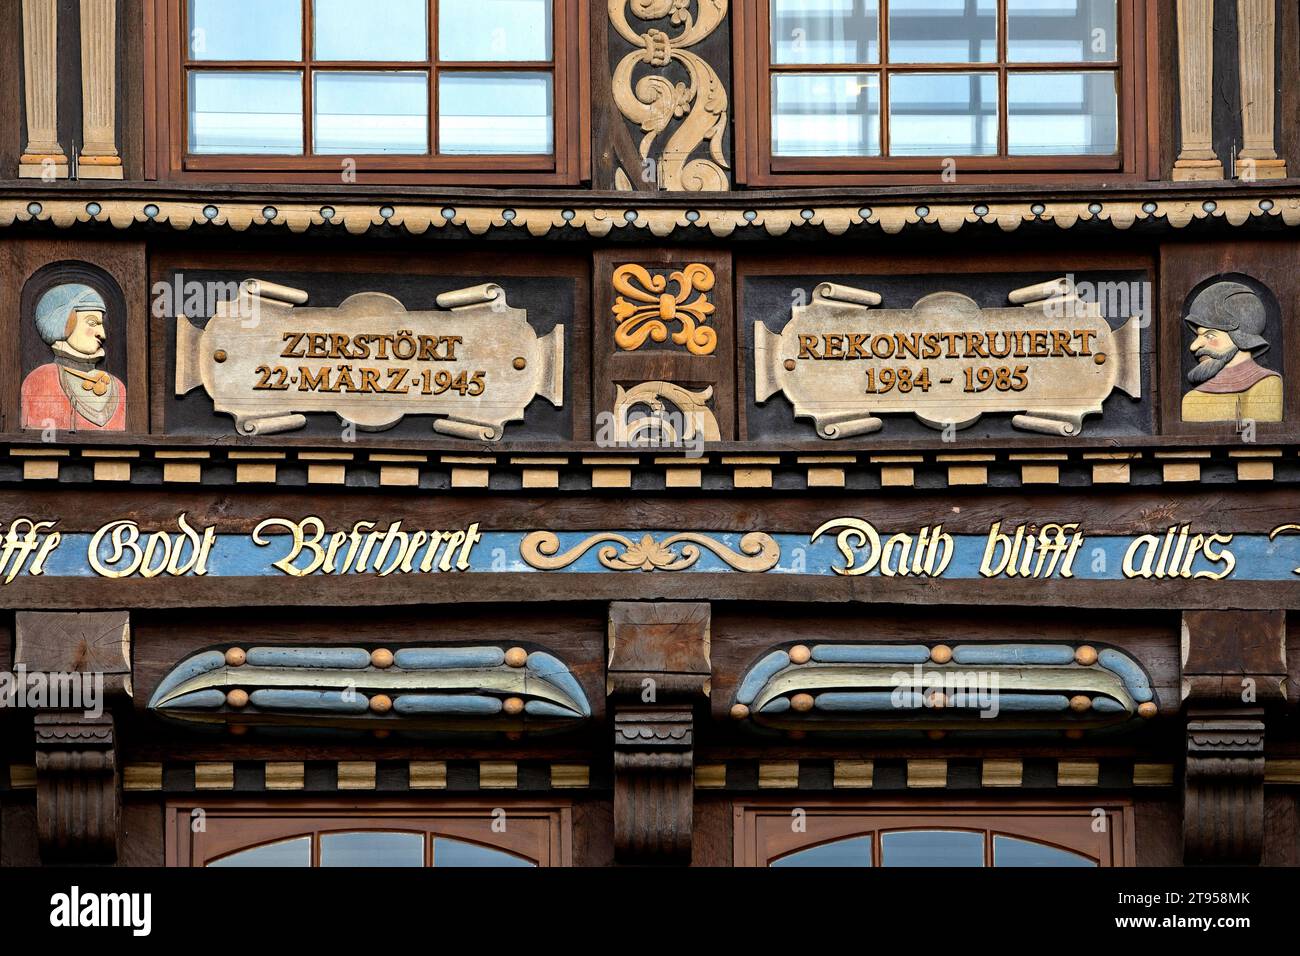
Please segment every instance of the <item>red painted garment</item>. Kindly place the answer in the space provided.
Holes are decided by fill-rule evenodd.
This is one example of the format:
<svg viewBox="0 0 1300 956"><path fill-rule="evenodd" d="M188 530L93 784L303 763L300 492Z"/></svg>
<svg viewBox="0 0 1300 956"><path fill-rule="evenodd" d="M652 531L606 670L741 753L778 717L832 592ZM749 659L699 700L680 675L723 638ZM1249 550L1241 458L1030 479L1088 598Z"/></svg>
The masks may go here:
<svg viewBox="0 0 1300 956"><path fill-rule="evenodd" d="M85 418L73 407L60 382L60 366L56 363L49 363L33 370L24 380L21 391L22 427L26 429L91 430L125 431L125 385L118 379L110 374L111 388L118 397L117 406L109 420L102 426Z"/></svg>
<svg viewBox="0 0 1300 956"><path fill-rule="evenodd" d="M1251 358L1232 366L1226 367L1213 378L1197 386L1196 391L1219 394L1244 392L1265 378L1278 375L1278 373L1260 366Z"/></svg>

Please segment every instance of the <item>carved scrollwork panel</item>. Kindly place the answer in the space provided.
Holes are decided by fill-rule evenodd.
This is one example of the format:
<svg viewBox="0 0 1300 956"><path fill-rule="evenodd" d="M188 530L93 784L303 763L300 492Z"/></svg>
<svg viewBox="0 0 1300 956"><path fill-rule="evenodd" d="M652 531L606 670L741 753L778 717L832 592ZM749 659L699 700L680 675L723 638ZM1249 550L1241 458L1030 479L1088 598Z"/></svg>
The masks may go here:
<svg viewBox="0 0 1300 956"><path fill-rule="evenodd" d="M728 0L697 0L697 12L692 14L689 0L608 0L609 19L616 32L635 48L621 59L612 73L612 92L615 104L626 119L639 125L644 133L638 148L643 159L651 159L662 137L667 134L654 157L660 187L669 191L726 191L731 188L722 144L728 121L728 93L716 70L698 53L689 49L713 34L728 14ZM658 27L645 27L641 33L628 22L629 10L639 21L654 22L666 19L682 31L673 37ZM667 68L675 61L686 74L686 82L678 81ZM627 170L620 170L619 185L629 188ZM691 156L707 143L708 158ZM636 76L640 65L657 72Z"/></svg>

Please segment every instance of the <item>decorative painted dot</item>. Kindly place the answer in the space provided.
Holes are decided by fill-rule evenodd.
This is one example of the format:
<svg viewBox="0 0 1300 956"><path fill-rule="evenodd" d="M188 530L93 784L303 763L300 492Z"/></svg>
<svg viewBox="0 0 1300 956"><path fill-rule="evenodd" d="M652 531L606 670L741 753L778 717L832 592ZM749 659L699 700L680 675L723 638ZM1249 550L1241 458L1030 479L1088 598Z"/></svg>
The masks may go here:
<svg viewBox="0 0 1300 956"><path fill-rule="evenodd" d="M377 728L372 731L373 737L377 739L385 739L390 735L390 731L385 728Z"/></svg>
<svg viewBox="0 0 1300 956"><path fill-rule="evenodd" d="M382 206L379 211L382 218L386 220L391 219L395 213L394 207L390 206Z"/></svg>
<svg viewBox="0 0 1300 956"><path fill-rule="evenodd" d="M28 213L33 216L39 215L43 208L41 203L33 201L28 204L27 209Z"/></svg>
<svg viewBox="0 0 1300 956"><path fill-rule="evenodd" d="M927 731L927 737L932 740L942 740L946 735L946 731L937 729Z"/></svg>
<svg viewBox="0 0 1300 956"><path fill-rule="evenodd" d="M865 220L870 218L874 212L870 207L863 207L858 210L859 216Z"/></svg>
<svg viewBox="0 0 1300 956"><path fill-rule="evenodd" d="M502 211L502 219L507 222L513 222L517 215L516 210L507 208Z"/></svg>
<svg viewBox="0 0 1300 956"><path fill-rule="evenodd" d="M528 655L527 651L520 647L513 647L506 651L505 658L505 663L509 666L515 668L522 667L526 664Z"/></svg>
<svg viewBox="0 0 1300 956"><path fill-rule="evenodd" d="M1084 645L1077 648L1074 655L1076 663L1086 666L1090 666L1096 663L1098 657L1098 653L1095 648L1089 645Z"/></svg>
<svg viewBox="0 0 1300 956"><path fill-rule="evenodd" d="M86 212L92 216L98 216L102 210L102 208L100 204L96 202L89 202L86 207Z"/></svg>
<svg viewBox="0 0 1300 956"><path fill-rule="evenodd" d="M249 699L248 693L244 689L235 688L227 692L226 697L226 703L233 708L240 709L248 705Z"/></svg>
<svg viewBox="0 0 1300 956"><path fill-rule="evenodd" d="M386 669L392 666L394 662L394 656L391 650L380 648L372 651L370 655L370 661L373 666L380 669Z"/></svg>
<svg viewBox="0 0 1300 956"><path fill-rule="evenodd" d="M793 371L796 367L796 361L792 359L788 359L783 362L783 367L788 371Z"/></svg>
<svg viewBox="0 0 1300 956"><path fill-rule="evenodd" d="M1107 354L1103 352L1099 352L1094 355L1094 363L1098 365L1104 364L1107 358Z"/></svg>
<svg viewBox="0 0 1300 956"><path fill-rule="evenodd" d="M1140 704L1137 711L1140 717L1148 719L1155 716L1157 712L1157 707L1155 703L1151 701L1147 701Z"/></svg>
<svg viewBox="0 0 1300 956"><path fill-rule="evenodd" d="M915 212L917 216L923 219L930 215L930 207L922 205L915 208Z"/></svg>
<svg viewBox="0 0 1300 956"><path fill-rule="evenodd" d="M380 714L389 712L392 708L392 700L388 695L382 694L374 694L369 701L369 707L372 712Z"/></svg>
<svg viewBox="0 0 1300 956"><path fill-rule="evenodd" d="M1031 213L1036 216L1042 216L1045 212L1045 206L1040 203L1036 203L1031 206Z"/></svg>
<svg viewBox="0 0 1300 956"><path fill-rule="evenodd" d="M1142 207L1143 211L1149 215L1155 213L1158 207L1156 203L1148 201L1149 202L1144 203Z"/></svg>
<svg viewBox="0 0 1300 956"><path fill-rule="evenodd" d="M1202 205L1203 210L1208 213L1214 212L1218 205L1212 200L1206 200Z"/></svg>
<svg viewBox="0 0 1300 956"><path fill-rule="evenodd" d="M808 662L811 657L811 650L805 645L794 645L789 652L789 657L792 663L801 665Z"/></svg>
<svg viewBox="0 0 1300 956"><path fill-rule="evenodd" d="M791 696L791 707L798 712L808 712L814 707L814 699L811 694L803 693L799 693Z"/></svg>
<svg viewBox="0 0 1300 956"><path fill-rule="evenodd" d="M989 207L984 204L979 204L974 207L974 211L976 215L982 217L988 215L989 211Z"/></svg>
<svg viewBox="0 0 1300 956"><path fill-rule="evenodd" d="M624 216L625 221L629 222L633 222L637 217L638 213L634 210L629 209L625 211Z"/></svg>
<svg viewBox="0 0 1300 956"><path fill-rule="evenodd" d="M246 653L242 648L234 647L229 649L225 653L225 661L227 665L235 667L242 666L246 660Z"/></svg>
<svg viewBox="0 0 1300 956"><path fill-rule="evenodd" d="M267 205L262 211L263 218L269 222L275 219L278 215L278 211L276 207Z"/></svg>
<svg viewBox="0 0 1300 956"><path fill-rule="evenodd" d="M154 204L147 204L143 209L145 216L151 220L155 218L159 215L160 210L158 206Z"/></svg>
<svg viewBox="0 0 1300 956"><path fill-rule="evenodd" d="M742 213L744 219L748 222L754 222L758 216L757 212L753 210L747 210Z"/></svg>
<svg viewBox="0 0 1300 956"><path fill-rule="evenodd" d="M933 662L940 664L948 663L952 659L953 653L951 648L946 645L937 645L931 649L930 657Z"/></svg>
<svg viewBox="0 0 1300 956"><path fill-rule="evenodd" d="M685 217L688 222L697 222L700 218L700 213L696 210L687 210Z"/></svg>
<svg viewBox="0 0 1300 956"><path fill-rule="evenodd" d="M319 214L324 220L329 221L333 219L336 214L336 212L334 208L330 206L326 206L319 209Z"/></svg>
<svg viewBox="0 0 1300 956"><path fill-rule="evenodd" d="M815 214L813 210L805 208L801 210L800 214L801 218L807 221L811 220Z"/></svg>
<svg viewBox="0 0 1300 956"><path fill-rule="evenodd" d="M524 712L524 703L522 699L517 697L510 697L505 700L503 704L503 709L506 714L514 716Z"/></svg>
<svg viewBox="0 0 1300 956"><path fill-rule="evenodd" d="M1069 705L1070 709L1077 713L1085 712L1091 709L1092 699L1085 695L1075 695L1070 698Z"/></svg>
<svg viewBox="0 0 1300 956"><path fill-rule="evenodd" d="M214 361L218 363L223 363L228 360L228 355L226 351L222 349L216 349L213 354Z"/></svg>
<svg viewBox="0 0 1300 956"><path fill-rule="evenodd" d="M1088 211L1095 216L1102 211L1102 204L1094 202L1088 205Z"/></svg>
<svg viewBox="0 0 1300 956"><path fill-rule="evenodd" d="M451 207L444 207L441 212L442 217L446 220L451 220L455 218L456 214L456 210Z"/></svg>
<svg viewBox="0 0 1300 956"><path fill-rule="evenodd" d="M739 720L748 718L750 711L747 705L736 703L730 709L730 716L734 719Z"/></svg>
<svg viewBox="0 0 1300 956"><path fill-rule="evenodd" d="M248 730L248 726L246 724L239 723L228 726L230 734L237 736L242 736L246 734Z"/></svg>
<svg viewBox="0 0 1300 956"><path fill-rule="evenodd" d="M1084 734L1083 730L1078 728L1070 728L1065 731L1064 736L1068 739L1077 740L1082 738Z"/></svg>
<svg viewBox="0 0 1300 956"><path fill-rule="evenodd" d="M576 213L571 209L564 209L561 213L562 219L567 222L571 222L575 219Z"/></svg>
<svg viewBox="0 0 1300 956"><path fill-rule="evenodd" d="M219 212L218 208L213 205L208 205L203 208L202 212L205 218L209 220L212 220L216 218Z"/></svg>
<svg viewBox="0 0 1300 956"><path fill-rule="evenodd" d="M1274 207L1274 202L1268 199L1260 200L1259 206L1262 211L1271 211Z"/></svg>

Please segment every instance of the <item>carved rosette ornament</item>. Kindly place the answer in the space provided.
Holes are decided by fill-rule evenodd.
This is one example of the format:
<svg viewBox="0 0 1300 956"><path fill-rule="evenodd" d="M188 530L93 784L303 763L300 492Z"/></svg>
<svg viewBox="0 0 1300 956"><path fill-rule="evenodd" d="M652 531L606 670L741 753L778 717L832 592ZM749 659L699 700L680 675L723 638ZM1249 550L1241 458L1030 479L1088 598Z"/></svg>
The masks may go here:
<svg viewBox="0 0 1300 956"><path fill-rule="evenodd" d="M107 713L91 718L81 712L49 711L34 716L35 740L37 832L42 861L112 862L116 857L120 818L113 716Z"/></svg>
<svg viewBox="0 0 1300 956"><path fill-rule="evenodd" d="M728 96L720 76L702 57L689 49L712 34L727 15L727 0L697 0L698 15L690 13L690 0L608 0L609 19L615 30L636 49L625 55L612 73L612 96L622 115L645 131L639 150L642 158L656 162L658 186L669 191L728 191L730 185L722 144L728 120ZM658 21L666 18L682 31L674 37L653 26L640 33L628 23L627 8L641 21ZM677 81L667 68L675 61L685 70L686 82ZM621 189L631 190L628 170L619 170L616 180ZM656 143L675 121L676 126L653 158ZM710 158L690 157L706 140ZM640 64L656 71L633 80Z"/></svg>

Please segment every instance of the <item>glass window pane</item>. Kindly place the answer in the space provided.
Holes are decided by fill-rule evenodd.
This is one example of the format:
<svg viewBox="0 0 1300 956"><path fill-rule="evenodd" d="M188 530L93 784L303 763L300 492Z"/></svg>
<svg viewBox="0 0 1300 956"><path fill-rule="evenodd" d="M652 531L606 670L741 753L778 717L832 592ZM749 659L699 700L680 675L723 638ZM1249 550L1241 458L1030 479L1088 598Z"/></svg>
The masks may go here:
<svg viewBox="0 0 1300 956"><path fill-rule="evenodd" d="M205 865L211 867L311 867L311 836L303 836L297 838L264 845L233 853L210 862Z"/></svg>
<svg viewBox="0 0 1300 956"><path fill-rule="evenodd" d="M552 91L551 75L547 73L466 72L462 73L442 72L439 76L439 145L442 154L550 154L553 149Z"/></svg>
<svg viewBox="0 0 1300 956"><path fill-rule="evenodd" d="M189 31L190 57L195 60L300 60L302 47L301 0L189 0Z"/></svg>
<svg viewBox="0 0 1300 956"><path fill-rule="evenodd" d="M199 154L302 154L303 140L301 74L297 72L196 71L190 73L188 86L189 108L189 152Z"/></svg>
<svg viewBox="0 0 1300 956"><path fill-rule="evenodd" d="M997 0L889 0L889 60L895 63L962 63L995 62L997 58Z"/></svg>
<svg viewBox="0 0 1300 956"><path fill-rule="evenodd" d="M872 862L872 836L866 835L836 841L793 853L770 862L770 867L870 867Z"/></svg>
<svg viewBox="0 0 1300 956"><path fill-rule="evenodd" d="M982 867L984 863L984 836L982 832L937 831L897 831L882 834L882 865L896 867Z"/></svg>
<svg viewBox="0 0 1300 956"><path fill-rule="evenodd" d="M441 59L465 61L547 61L552 56L552 0L439 0L438 20L439 24L438 42Z"/></svg>
<svg viewBox="0 0 1300 956"><path fill-rule="evenodd" d="M775 74L772 80L772 153L779 156L880 156L880 105L879 76L873 73L850 74Z"/></svg>
<svg viewBox="0 0 1300 956"><path fill-rule="evenodd" d="M1008 0L1008 59L1012 62L1077 62L1112 61L1116 59L1116 0Z"/></svg>
<svg viewBox="0 0 1300 956"><path fill-rule="evenodd" d="M993 839L994 865L1000 867L1098 867L1097 861L1083 855L1044 844L1002 835L995 835Z"/></svg>
<svg viewBox="0 0 1300 956"><path fill-rule="evenodd" d="M381 73L377 72L316 72L314 76L314 106L313 149L320 154L422 154L428 152L428 75L422 72Z"/></svg>
<svg viewBox="0 0 1300 956"><path fill-rule="evenodd" d="M879 23L878 0L772 0L771 15L772 62L781 64L879 63Z"/></svg>
<svg viewBox="0 0 1300 956"><path fill-rule="evenodd" d="M1008 78L1008 150L1011 155L1115 155L1118 151L1117 87L1115 73L1108 71L1077 73L1009 73Z"/></svg>
<svg viewBox="0 0 1300 956"><path fill-rule="evenodd" d="M419 61L426 59L427 45L427 0L314 0L314 46L316 59L326 60Z"/></svg>
<svg viewBox="0 0 1300 956"><path fill-rule="evenodd" d="M439 837L434 838L433 853L434 867L536 867L536 862L503 851L466 842Z"/></svg>
<svg viewBox="0 0 1300 956"><path fill-rule="evenodd" d="M321 867L422 867L424 863L424 836L418 833L363 831L357 832L326 834L321 836Z"/></svg>
<svg viewBox="0 0 1300 956"><path fill-rule="evenodd" d="M998 95L996 74L987 73L907 73L891 75L890 84L890 154L897 156L928 156L939 157L996 155L998 148Z"/></svg>

